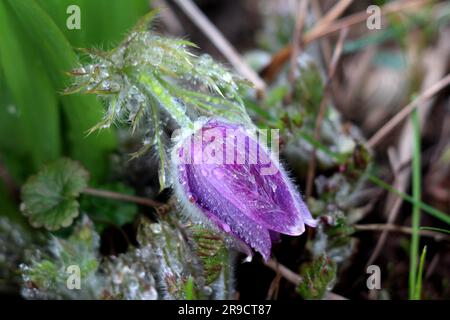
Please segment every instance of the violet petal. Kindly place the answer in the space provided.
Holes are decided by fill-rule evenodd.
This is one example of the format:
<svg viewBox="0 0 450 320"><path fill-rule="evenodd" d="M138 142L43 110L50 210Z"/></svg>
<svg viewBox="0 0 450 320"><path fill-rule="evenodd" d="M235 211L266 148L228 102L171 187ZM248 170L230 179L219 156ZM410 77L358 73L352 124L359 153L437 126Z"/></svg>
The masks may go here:
<svg viewBox="0 0 450 320"><path fill-rule="evenodd" d="M185 135L177 144L172 153L173 171L178 175L174 185L179 199L184 200L188 208L192 209L211 222L221 230L232 235L257 251L261 253L265 260L269 259L271 248L271 237L268 231L292 235L301 235L305 229L304 224L315 226L316 222L277 160L272 157L264 147L258 144L257 139L240 126L217 120L210 120L202 125L201 129L193 133L193 139ZM233 134L241 134L247 137L246 144L239 147L232 145L235 157L233 162L225 162L227 148L231 147L226 141L229 130L235 130ZM255 157L250 151L252 145L259 148L259 156L269 161L257 162ZM222 162L204 160L206 150L216 157ZM273 166L276 170L270 174L263 174L264 166ZM242 156L245 161L236 163L237 156ZM193 143L196 138L203 143L197 144ZM215 137L208 133L214 128ZM183 153L191 151L190 158Z"/></svg>

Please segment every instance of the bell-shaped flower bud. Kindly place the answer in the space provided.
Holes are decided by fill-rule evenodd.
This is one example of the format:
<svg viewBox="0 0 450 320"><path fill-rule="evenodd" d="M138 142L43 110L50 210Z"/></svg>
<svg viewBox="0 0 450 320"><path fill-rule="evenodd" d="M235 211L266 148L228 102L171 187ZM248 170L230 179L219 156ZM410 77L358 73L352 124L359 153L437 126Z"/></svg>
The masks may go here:
<svg viewBox="0 0 450 320"><path fill-rule="evenodd" d="M193 130L183 132L178 135L176 143L171 155L174 175L174 188L177 196L186 207L186 211L190 212L202 223L209 224L230 235L251 255L250 247L262 254L266 261L270 256L273 237L280 233L294 236L301 235L305 230L305 224L316 227L316 222L274 154L268 151L266 134L253 132L239 125L215 119L202 123ZM277 141L272 137L272 150Z"/></svg>

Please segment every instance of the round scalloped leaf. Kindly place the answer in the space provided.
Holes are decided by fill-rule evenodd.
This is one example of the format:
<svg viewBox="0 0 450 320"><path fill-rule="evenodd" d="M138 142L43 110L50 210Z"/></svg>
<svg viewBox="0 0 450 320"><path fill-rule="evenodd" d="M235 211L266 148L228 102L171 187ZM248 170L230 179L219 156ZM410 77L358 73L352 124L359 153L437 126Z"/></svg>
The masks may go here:
<svg viewBox="0 0 450 320"><path fill-rule="evenodd" d="M79 213L79 204L77 199L81 191L87 187L89 177L89 173L77 162L66 158L62 158L51 163L42 168L42 170L35 175L29 178L22 189L22 199L21 210L24 215L28 217L32 226L37 227L44 227L49 230L53 231L70 225Z"/></svg>

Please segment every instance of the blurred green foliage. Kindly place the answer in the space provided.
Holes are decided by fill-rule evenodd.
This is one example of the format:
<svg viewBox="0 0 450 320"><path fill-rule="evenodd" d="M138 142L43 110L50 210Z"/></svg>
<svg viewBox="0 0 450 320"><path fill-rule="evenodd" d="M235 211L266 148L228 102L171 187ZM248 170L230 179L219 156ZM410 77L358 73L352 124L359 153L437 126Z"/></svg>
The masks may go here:
<svg viewBox="0 0 450 320"><path fill-rule="evenodd" d="M128 30L149 10L149 0L132 0L128 1L114 0L30 0L24 1L0 0L0 72L0 163L6 167L18 185L31 174L37 171L43 164L63 156L68 156L81 162L90 172L94 181L101 181L108 172L108 155L116 146L115 130L109 130L93 135L87 136L86 131L101 120L104 106L93 96L79 95L64 96L60 93L71 83L66 73L79 65L79 58L75 48L89 48L93 47L110 48L114 47ZM81 29L69 30L65 24L70 15L67 11L68 6L74 4L80 7ZM16 215L17 211L3 191L4 187L0 181L0 214Z"/></svg>
<svg viewBox="0 0 450 320"><path fill-rule="evenodd" d="M22 295L28 299L91 299L97 297L101 291L100 286L102 283L97 274L100 265L98 256L99 236L94 230L92 223L85 215L76 225L72 234L66 239L55 237L50 237L45 246L28 254L26 258L26 262L20 265L22 276L23 286ZM70 290L68 283L68 274L74 274L67 268L75 266L79 267L80 285L79 290Z"/></svg>

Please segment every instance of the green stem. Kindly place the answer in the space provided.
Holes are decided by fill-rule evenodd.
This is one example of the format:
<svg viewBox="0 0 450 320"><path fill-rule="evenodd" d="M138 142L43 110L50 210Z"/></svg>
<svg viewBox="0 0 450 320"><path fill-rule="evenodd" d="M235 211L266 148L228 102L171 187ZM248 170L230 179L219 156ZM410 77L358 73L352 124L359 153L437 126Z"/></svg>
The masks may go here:
<svg viewBox="0 0 450 320"><path fill-rule="evenodd" d="M234 258L230 257L230 255L229 251L225 250L223 261L222 269L223 275L223 282L224 293L223 295L224 299L231 299L232 291L232 286L231 281L232 283L231 275L231 271L230 269L232 264L230 260Z"/></svg>

